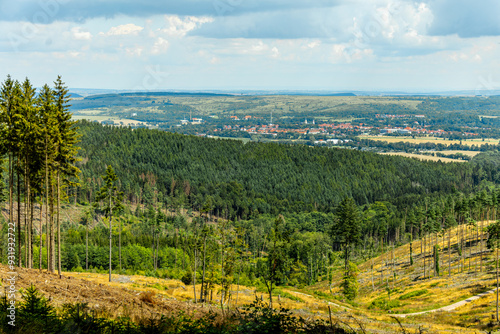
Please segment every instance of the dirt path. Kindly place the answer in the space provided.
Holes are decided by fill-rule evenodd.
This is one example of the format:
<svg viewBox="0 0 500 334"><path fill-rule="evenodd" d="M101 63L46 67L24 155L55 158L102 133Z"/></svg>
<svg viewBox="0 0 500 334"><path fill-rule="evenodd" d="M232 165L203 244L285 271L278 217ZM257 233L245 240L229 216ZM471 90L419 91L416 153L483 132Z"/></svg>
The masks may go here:
<svg viewBox="0 0 500 334"><path fill-rule="evenodd" d="M403 318L410 316L414 316L419 315L441 311L447 312L452 311L473 301L481 298L490 294L495 293L496 289L493 289L474 296L456 303L436 309L418 312L414 313L402 314L390 314L391 316ZM326 300L326 302L330 305L341 308L352 310L351 308L333 303ZM305 294L300 292L292 291L294 293L306 296L313 298L318 298L311 295Z"/></svg>
<svg viewBox="0 0 500 334"><path fill-rule="evenodd" d="M495 293L496 289L491 290L474 296L462 301L446 306L436 309L425 311L413 313L405 314L392 314L392 316L405 318L404 317L419 315L423 314L436 312L440 311L444 311L448 312L456 309L457 308L467 304L473 301L483 297L489 294L491 294Z"/></svg>

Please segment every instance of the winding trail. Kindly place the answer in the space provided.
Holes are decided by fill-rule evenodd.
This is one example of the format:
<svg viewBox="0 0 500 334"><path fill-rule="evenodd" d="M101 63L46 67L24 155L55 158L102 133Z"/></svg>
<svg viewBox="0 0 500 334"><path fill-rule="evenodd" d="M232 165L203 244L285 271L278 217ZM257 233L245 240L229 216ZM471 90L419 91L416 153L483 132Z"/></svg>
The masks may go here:
<svg viewBox="0 0 500 334"><path fill-rule="evenodd" d="M414 313L402 314L390 314L391 316L403 318L410 316L415 316L430 313L436 312L443 311L447 312L452 311L473 301L481 298L490 294L494 294L497 288L487 291L469 298L453 304L439 308L431 310L423 311ZM341 308L352 310L351 308L344 306L340 305L327 301L328 304L336 307ZM291 292L295 292L294 293L314 298L318 298L311 295L294 291Z"/></svg>
<svg viewBox="0 0 500 334"><path fill-rule="evenodd" d="M349 309L347 310L351 310L353 309L346 306L344 306L322 299L319 298L311 295L299 292L290 290L292 292L301 295L313 298L319 299L325 301L330 305L340 308Z"/></svg>
<svg viewBox="0 0 500 334"><path fill-rule="evenodd" d="M483 293L482 293L456 303L436 309L425 311L413 313L403 314L392 314L392 316L404 318L404 317L413 316L441 311L450 311L454 310L459 307L463 306L473 301L483 297L489 294L491 294L495 293L496 289L496 288Z"/></svg>

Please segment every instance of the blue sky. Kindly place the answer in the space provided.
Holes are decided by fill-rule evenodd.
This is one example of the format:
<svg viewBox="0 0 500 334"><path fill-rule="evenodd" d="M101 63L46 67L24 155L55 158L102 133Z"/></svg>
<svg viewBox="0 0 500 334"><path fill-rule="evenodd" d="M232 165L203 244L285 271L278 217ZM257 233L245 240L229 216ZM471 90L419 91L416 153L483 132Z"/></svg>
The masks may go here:
<svg viewBox="0 0 500 334"><path fill-rule="evenodd" d="M9 74L18 79L29 77L36 86L52 82L59 73L70 87L146 90L176 89L185 90L225 90L256 89L351 91L356 90L426 92L460 90L488 91L500 89L500 2L496 0L431 0L415 1L393 0L319 0L315 1L281 0L166 0L159 1L74 0L0 0L0 76Z"/></svg>

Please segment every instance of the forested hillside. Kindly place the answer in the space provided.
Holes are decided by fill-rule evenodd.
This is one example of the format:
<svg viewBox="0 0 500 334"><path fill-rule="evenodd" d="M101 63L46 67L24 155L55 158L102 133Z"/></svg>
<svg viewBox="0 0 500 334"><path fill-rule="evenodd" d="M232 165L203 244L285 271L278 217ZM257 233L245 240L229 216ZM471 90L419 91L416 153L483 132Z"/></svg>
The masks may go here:
<svg viewBox="0 0 500 334"><path fill-rule="evenodd" d="M83 159L79 166L83 172L83 191L79 193L82 201L99 185L94 181L105 172L106 163L113 165L121 181L121 188L131 202L151 201L155 193L162 201L173 200L194 208L200 208L208 201L214 212L221 212L227 208L230 219L239 218L244 219L264 213L276 214L286 212L320 211L329 212L345 197L353 197L359 206L377 201L389 201L401 208L420 200L421 195L448 194L458 191L468 193L483 180L494 181L491 172L475 164L446 164L438 162L425 162L398 157L383 157L377 154L343 149L333 149L292 145L268 144L199 138L152 130L109 127L83 121L78 124L82 135L79 154Z"/></svg>
<svg viewBox="0 0 500 334"><path fill-rule="evenodd" d="M320 282L331 284L335 276L342 272L342 296L354 301L359 293L356 265L400 244L409 243L408 266L423 267L422 281L430 277L430 268L439 276L439 238L457 224L464 234L456 237L456 263L463 263L468 247L470 259L473 246L484 248L483 221L497 219L500 206L498 152L481 153L468 163L424 162L401 157L383 156L359 150L212 139L181 135L154 130L111 127L83 121L71 122L68 91L59 76L52 89L46 84L38 94L27 79L22 84L9 78L2 85L0 95L0 150L4 169L0 185L0 198L5 203L3 207L0 260L12 266L43 269L62 275L63 270L109 272L109 281L113 283L113 274L137 274L181 280L192 289L194 302L228 304L233 296L232 285L250 286L269 295L269 307L285 293L275 294L284 286L302 287ZM385 291L381 269L381 282L376 291ZM411 245L419 239L420 251Z"/></svg>

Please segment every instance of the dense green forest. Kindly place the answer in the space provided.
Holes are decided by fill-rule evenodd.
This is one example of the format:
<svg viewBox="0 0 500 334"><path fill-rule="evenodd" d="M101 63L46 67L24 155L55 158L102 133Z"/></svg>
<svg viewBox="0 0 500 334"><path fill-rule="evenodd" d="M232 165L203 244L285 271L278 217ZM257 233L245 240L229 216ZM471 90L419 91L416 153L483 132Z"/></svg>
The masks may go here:
<svg viewBox="0 0 500 334"><path fill-rule="evenodd" d="M130 202L151 204L154 191L167 206L179 203L197 209L210 200L213 211L219 216L223 209L227 209L229 219L245 219L267 213L275 215L286 212L331 212L344 197L353 197L359 206L379 201L389 201L401 209L424 196L452 193L456 191L469 193L483 182L498 182L496 169L474 163L468 164L446 164L438 162L426 162L397 157L388 157L345 149L334 149L293 145L253 143L243 143L239 141L209 139L174 134L153 130L110 127L84 121L78 124L82 135L79 154L83 161L77 164L82 170L82 188L79 194L80 200L89 200L90 193L98 186L96 180L104 173L107 161L113 165L121 181L121 187Z"/></svg>
<svg viewBox="0 0 500 334"><path fill-rule="evenodd" d="M9 77L2 85L0 100L0 114L4 171L2 192L9 216L2 225L2 246L0 255L4 263L11 261L15 252L15 265L41 269L110 271L110 281L112 273L136 273L181 279L185 284L202 285L201 294L194 298L198 301L209 301L217 284L223 297L219 300L230 298L231 284L253 285L271 294L277 285L305 285L332 279L332 269L345 268L345 296L355 299L356 293L351 274L352 263L365 260L396 244L422 239L424 246L419 252L438 258L427 246L433 246L432 237L455 225L469 226L485 219L496 219L500 201L498 153L482 153L468 163L425 162L396 156L391 157L353 150L211 139L169 133L156 130L109 127L84 121L77 123L70 121L68 91L59 77L53 89L46 85L37 94L27 79L22 85ZM16 248L11 247L12 239L9 229L15 229Z"/></svg>

